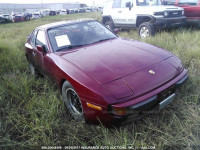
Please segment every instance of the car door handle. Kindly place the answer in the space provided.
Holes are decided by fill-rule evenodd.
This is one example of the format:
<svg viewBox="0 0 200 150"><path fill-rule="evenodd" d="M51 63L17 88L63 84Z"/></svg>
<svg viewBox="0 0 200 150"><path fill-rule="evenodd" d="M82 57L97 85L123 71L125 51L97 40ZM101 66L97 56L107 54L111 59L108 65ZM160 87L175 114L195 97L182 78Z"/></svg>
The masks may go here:
<svg viewBox="0 0 200 150"><path fill-rule="evenodd" d="M118 13L122 13L122 11L118 11Z"/></svg>

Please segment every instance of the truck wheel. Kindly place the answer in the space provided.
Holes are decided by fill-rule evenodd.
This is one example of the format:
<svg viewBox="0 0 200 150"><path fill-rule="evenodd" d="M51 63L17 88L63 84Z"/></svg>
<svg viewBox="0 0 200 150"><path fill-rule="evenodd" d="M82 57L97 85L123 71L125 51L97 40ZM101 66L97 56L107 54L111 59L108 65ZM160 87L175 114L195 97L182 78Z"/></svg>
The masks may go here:
<svg viewBox="0 0 200 150"><path fill-rule="evenodd" d="M139 26L138 33L141 38L144 39L149 36L154 36L155 34L155 29L152 23L148 22L144 22L146 23L143 23Z"/></svg>
<svg viewBox="0 0 200 150"><path fill-rule="evenodd" d="M106 27L112 31L113 31L114 27L114 25L112 21L107 21L105 24Z"/></svg>

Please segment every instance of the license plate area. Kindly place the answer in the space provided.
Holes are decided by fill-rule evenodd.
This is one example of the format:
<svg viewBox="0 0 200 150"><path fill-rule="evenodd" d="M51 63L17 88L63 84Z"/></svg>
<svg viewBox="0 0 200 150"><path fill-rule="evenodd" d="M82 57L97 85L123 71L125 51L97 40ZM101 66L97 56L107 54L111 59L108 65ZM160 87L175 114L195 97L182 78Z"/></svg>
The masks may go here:
<svg viewBox="0 0 200 150"><path fill-rule="evenodd" d="M175 96L175 93L174 93L159 103L159 111L163 109L165 107L167 107L165 106L172 102Z"/></svg>
<svg viewBox="0 0 200 150"><path fill-rule="evenodd" d="M174 93L175 93L175 86L172 86L170 87L158 94L158 102L160 102L164 100L168 97Z"/></svg>

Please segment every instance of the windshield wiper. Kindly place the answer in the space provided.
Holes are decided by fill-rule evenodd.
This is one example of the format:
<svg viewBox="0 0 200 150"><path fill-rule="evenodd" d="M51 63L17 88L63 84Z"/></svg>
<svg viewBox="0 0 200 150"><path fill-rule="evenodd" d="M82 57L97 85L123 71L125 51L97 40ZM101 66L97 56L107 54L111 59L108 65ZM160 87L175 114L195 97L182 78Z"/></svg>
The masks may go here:
<svg viewBox="0 0 200 150"><path fill-rule="evenodd" d="M102 39L95 42L89 44L92 44L104 41L110 40L115 38L117 37L113 37L113 38Z"/></svg>
<svg viewBox="0 0 200 150"><path fill-rule="evenodd" d="M63 50L70 49L78 47L81 47L89 44L80 44L78 45L70 45L57 50L56 52L62 51Z"/></svg>
<svg viewBox="0 0 200 150"><path fill-rule="evenodd" d="M104 41L109 40L116 38L117 37L113 37L113 38L102 39L94 42L85 44L75 45L70 45L57 50L55 51L58 52L64 50L70 49L78 47L82 47L83 46L92 44Z"/></svg>

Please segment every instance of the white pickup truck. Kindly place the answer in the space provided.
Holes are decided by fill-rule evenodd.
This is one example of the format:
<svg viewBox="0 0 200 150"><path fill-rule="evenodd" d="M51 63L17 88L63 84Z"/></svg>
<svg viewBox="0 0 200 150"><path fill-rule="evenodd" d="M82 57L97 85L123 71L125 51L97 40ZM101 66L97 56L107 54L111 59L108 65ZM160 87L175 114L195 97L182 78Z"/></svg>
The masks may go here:
<svg viewBox="0 0 200 150"><path fill-rule="evenodd" d="M185 24L186 18L184 15L184 9L179 7L173 6L168 6L162 5L162 1L160 0L108 0L103 10L102 17L102 21L108 28L112 30L115 28L123 28L127 29L134 28L138 29L138 33L141 38L144 38L148 36L152 36L156 34L155 33L156 29L161 28L166 28L170 27L181 26Z"/></svg>

